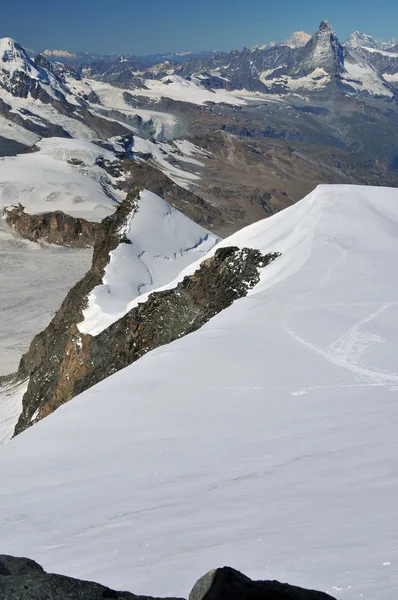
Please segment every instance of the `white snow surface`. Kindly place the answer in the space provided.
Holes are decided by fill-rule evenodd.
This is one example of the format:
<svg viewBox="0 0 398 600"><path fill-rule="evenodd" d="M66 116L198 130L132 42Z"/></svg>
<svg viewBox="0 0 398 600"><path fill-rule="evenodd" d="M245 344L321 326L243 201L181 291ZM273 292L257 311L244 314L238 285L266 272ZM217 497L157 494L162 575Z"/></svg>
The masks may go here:
<svg viewBox="0 0 398 600"><path fill-rule="evenodd" d="M273 74L283 67L277 67L279 68L265 70L259 77L264 85L269 86L275 84L284 86L291 91L295 92L301 90L316 90L325 87L330 81L330 75L322 68L317 68L306 76L297 78L285 75L280 75L271 79L266 78Z"/></svg>
<svg viewBox="0 0 398 600"><path fill-rule="evenodd" d="M81 332L96 335L105 329L129 311L142 294L146 294L174 280L178 274L190 264L203 258L215 245L220 239L176 210L163 200L145 189L140 196L136 213L132 217L124 233L130 244L122 243L112 252L109 263L106 267L102 285L96 287L89 296L87 308L83 311L84 321L78 325Z"/></svg>
<svg viewBox="0 0 398 600"><path fill-rule="evenodd" d="M116 110L127 116L139 115L145 121L152 120L156 130L155 137L161 139L166 139L174 137L176 130L177 132L179 122L177 117L171 114L154 110L138 109L134 108L124 101L124 93L126 92L132 95L145 95L145 90L126 90L115 87L107 83L83 79L82 82L75 83L71 81L69 84L75 92L74 85L84 85L93 90L101 100L102 104L98 105L92 104L92 107L97 110L97 114L103 116L103 110ZM116 120L113 116L111 120ZM122 123L126 126L126 122Z"/></svg>
<svg viewBox="0 0 398 600"><path fill-rule="evenodd" d="M394 74L385 73L382 75L383 77L387 82L394 83L398 82L398 72Z"/></svg>
<svg viewBox="0 0 398 600"><path fill-rule="evenodd" d="M59 138L42 139L37 145L41 151L0 159L0 207L21 203L28 213L34 214L59 210L76 217L80 217L93 221L100 221L115 210L118 202L126 195L112 186L113 180L102 168L94 164L97 157L102 156L108 160L115 161L115 156L110 152L86 140ZM82 165L71 165L66 161L76 159L83 161Z"/></svg>
<svg viewBox="0 0 398 600"><path fill-rule="evenodd" d="M134 136L134 140L130 151L146 154L150 154L153 158L149 159L154 162L159 169L175 183L181 187L188 189L194 182L200 179L201 173L204 163L193 156L204 157L210 154L190 142L183 140L176 140L173 144L162 142L156 142L136 136ZM195 168L194 172L183 169L184 162L188 168ZM170 163L170 158L175 164ZM174 161L178 161L176 165Z"/></svg>
<svg viewBox="0 0 398 600"><path fill-rule="evenodd" d="M28 386L28 381L14 385L7 385L0 388L0 445L8 441L12 438L14 432L15 426L22 411L22 400Z"/></svg>
<svg viewBox="0 0 398 600"><path fill-rule="evenodd" d="M398 436L398 373L396 363L398 339L398 285L396 274L398 255L398 189L345 186L320 186L304 200L264 221L254 224L222 242L283 252L282 256L263 270L261 280L249 296L233 304L198 331L157 350L81 395L0 449L0 523L3 553L31 556L49 570L103 582L114 587L148 595L187 594L196 579L210 568L228 564L256 578L274 578L328 591L339 599L394 599L398 589L398 525L396 517Z"/></svg>
<svg viewBox="0 0 398 600"><path fill-rule="evenodd" d="M386 51L380 49L368 47L364 47L363 49L371 53L376 53L389 58L398 58L398 53Z"/></svg>
<svg viewBox="0 0 398 600"><path fill-rule="evenodd" d="M265 97L260 93L256 93L245 90L232 92L220 89L213 91L202 86L199 77L192 77L190 81L178 75L169 75L159 80L143 80L147 89L142 90L130 91L133 95L146 97L159 100L163 97L175 100L199 105L203 105L209 102L217 104L224 103L232 105L246 105L249 103Z"/></svg>
<svg viewBox="0 0 398 600"><path fill-rule="evenodd" d="M1 283L0 302L1 327L0 332L0 376L9 374L15 371L22 355L27 349L34 336L47 326L50 320L72 286L83 276L90 266L92 250L67 248L48 244L39 244L23 239L8 226L4 220L0 220L0 279Z"/></svg>
<svg viewBox="0 0 398 600"><path fill-rule="evenodd" d="M366 91L371 95L379 95L389 97L393 97L393 93L386 86L382 78L378 74L372 66L358 56L353 60L346 59L344 64L346 72L342 77L345 83L357 91Z"/></svg>
<svg viewBox="0 0 398 600"><path fill-rule="evenodd" d="M40 71L28 56L23 48L14 40L11 38L8 37L0 39L0 81L6 76L11 76L16 72L23 72L33 79L42 79L42 75Z"/></svg>
<svg viewBox="0 0 398 600"><path fill-rule="evenodd" d="M292 48L297 48L305 46L311 38L311 35L303 31L298 31L291 34L292 35L280 44L283 45L288 46Z"/></svg>
<svg viewBox="0 0 398 600"><path fill-rule="evenodd" d="M35 134L1 116L0 117L0 137L2 137L30 146L34 145L40 138Z"/></svg>

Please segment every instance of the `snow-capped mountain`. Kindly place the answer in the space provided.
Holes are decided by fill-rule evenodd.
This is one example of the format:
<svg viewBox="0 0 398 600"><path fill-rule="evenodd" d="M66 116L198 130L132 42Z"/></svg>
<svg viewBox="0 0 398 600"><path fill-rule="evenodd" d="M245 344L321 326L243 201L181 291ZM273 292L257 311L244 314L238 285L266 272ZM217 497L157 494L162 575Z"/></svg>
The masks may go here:
<svg viewBox="0 0 398 600"><path fill-rule="evenodd" d="M0 40L0 87L17 97L29 97L47 99L47 95L59 100L64 99L62 87L56 77L49 71L35 64L29 57L25 50L16 42L10 38L4 38Z"/></svg>
<svg viewBox="0 0 398 600"><path fill-rule="evenodd" d="M236 51L226 55L219 55L210 60L189 62L175 73L181 73L186 77L194 77L208 87L213 89L224 88L229 90L245 88L255 92L278 95L291 93L310 94L320 94L326 89L335 93L385 97L391 99L394 95L394 88L362 57L358 57L352 52L341 45L333 29L327 21L323 21L318 30L305 44L298 47L283 45L267 48Z"/></svg>
<svg viewBox="0 0 398 600"><path fill-rule="evenodd" d="M393 86L398 87L398 51L389 51L367 47L361 47L356 51L361 55L365 61L373 67L382 78L383 80L388 82Z"/></svg>
<svg viewBox="0 0 398 600"><path fill-rule="evenodd" d="M344 51L337 38L335 31L327 21L322 21L318 30L310 39L303 49L300 57L300 61L297 67L299 75L307 76L317 70L322 70L330 76L340 75L344 70Z"/></svg>
<svg viewBox="0 0 398 600"><path fill-rule="evenodd" d="M390 40L386 41L376 39L370 35L359 31L355 31L348 37L344 43L344 46L351 49L356 49L364 47L376 49L381 50L388 50L392 48L398 42L398 38L394 38Z"/></svg>
<svg viewBox="0 0 398 600"><path fill-rule="evenodd" d="M293 48L298 48L306 45L306 43L310 40L311 36L311 35L303 31L299 31L291 34L291 36L282 42L281 45L285 45L290 47Z"/></svg>
<svg viewBox="0 0 398 600"><path fill-rule="evenodd" d="M398 376L395 359L397 352L397 189L323 186L295 205L224 240L220 247L254 248L261 252L278 251L283 255L261 270L260 280L249 294L210 320L203 328L156 350L81 395L4 446L0 453L2 552L37 559L49 570L97 581L115 588L132 588L138 594L185 595L197 575L198 563L204 572L216 564L230 563L257 578L266 576L325 590L342 600L361 597L390 598L396 586L397 536L395 515L398 484L396 469L398 413L395 399ZM110 339L109 357L116 352Z"/></svg>
<svg viewBox="0 0 398 600"><path fill-rule="evenodd" d="M350 49L356 49L362 47L366 47L370 48L381 49L382 42L376 39L370 35L359 31L355 31L348 37L344 43L344 46Z"/></svg>
<svg viewBox="0 0 398 600"><path fill-rule="evenodd" d="M46 49L39 53L44 56L48 60L52 62L56 61L67 65L71 64L75 65L84 64L88 64L100 60L100 56L97 54L85 52L73 52L68 50L58 49Z"/></svg>

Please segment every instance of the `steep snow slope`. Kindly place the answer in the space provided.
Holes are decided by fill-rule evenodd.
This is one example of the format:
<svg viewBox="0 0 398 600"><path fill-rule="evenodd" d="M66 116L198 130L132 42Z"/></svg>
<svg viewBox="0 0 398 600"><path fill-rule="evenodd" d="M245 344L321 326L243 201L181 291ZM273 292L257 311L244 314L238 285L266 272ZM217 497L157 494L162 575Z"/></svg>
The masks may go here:
<svg viewBox="0 0 398 600"><path fill-rule="evenodd" d="M343 45L351 49L356 49L361 47L365 47L378 49L381 48L382 41L374 39L371 35L358 31L354 31L346 40Z"/></svg>
<svg viewBox="0 0 398 600"><path fill-rule="evenodd" d="M29 57L26 52L16 41L11 38L0 38L0 84L4 85L10 82L14 75L19 73L23 73L32 79L36 79L46 84L49 84L49 76L47 72L37 67Z"/></svg>
<svg viewBox="0 0 398 600"><path fill-rule="evenodd" d="M398 413L397 403L398 285L395 271L398 257L398 190L323 185L301 202L221 242L281 251L284 255L264 270L261 281L250 295L213 319L198 332L157 350L83 394L0 449L0 524L3 552L33 556L47 568L147 594L187 593L199 571L228 563L254 577L271 577L326 590L343 599L393 599L398 591L396 498L398 491L398 474L396 470Z"/></svg>
<svg viewBox="0 0 398 600"><path fill-rule="evenodd" d="M371 95L376 95L385 96L390 98L394 95L391 90L386 87L384 80L380 77L375 69L365 60L358 56L348 56L344 64L346 71L342 76L343 81L355 90L368 92Z"/></svg>
<svg viewBox="0 0 398 600"><path fill-rule="evenodd" d="M220 239L192 221L153 193L145 190L140 195L137 209L124 233L129 243L120 244L111 254L110 262L106 267L102 285L96 287L90 295L87 308L84 312L84 321L78 326L81 332L95 335L102 331L130 310L130 304L137 298L171 281L186 267L206 255Z"/></svg>
<svg viewBox="0 0 398 600"><path fill-rule="evenodd" d="M21 203L28 213L40 213L61 210L70 215L95 221L99 221L114 211L118 201L124 197L124 193L111 186L115 181L102 168L95 164L96 159L100 156L109 161L116 161L114 154L86 140L59 138L42 139L37 145L41 151L22 155L0 159L0 207ZM67 162L74 159L83 163L74 165Z"/></svg>
<svg viewBox="0 0 398 600"><path fill-rule="evenodd" d="M12 122L0 116L0 137L3 137L7 139L14 140L20 143L25 145L30 146L34 145L40 138L35 134Z"/></svg>
<svg viewBox="0 0 398 600"><path fill-rule="evenodd" d="M283 41L281 45L285 45L290 47L293 48L298 48L306 45L307 42L311 39L311 35L303 31L298 31L293 33L284 41Z"/></svg>

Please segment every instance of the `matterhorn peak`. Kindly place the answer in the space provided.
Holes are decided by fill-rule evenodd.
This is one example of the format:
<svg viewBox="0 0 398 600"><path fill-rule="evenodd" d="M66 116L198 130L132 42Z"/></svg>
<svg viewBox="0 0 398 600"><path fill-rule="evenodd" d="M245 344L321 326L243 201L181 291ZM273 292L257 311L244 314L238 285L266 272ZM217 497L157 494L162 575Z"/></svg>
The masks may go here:
<svg viewBox="0 0 398 600"><path fill-rule="evenodd" d="M319 27L319 31L329 31L334 33L334 30L327 20L322 20Z"/></svg>

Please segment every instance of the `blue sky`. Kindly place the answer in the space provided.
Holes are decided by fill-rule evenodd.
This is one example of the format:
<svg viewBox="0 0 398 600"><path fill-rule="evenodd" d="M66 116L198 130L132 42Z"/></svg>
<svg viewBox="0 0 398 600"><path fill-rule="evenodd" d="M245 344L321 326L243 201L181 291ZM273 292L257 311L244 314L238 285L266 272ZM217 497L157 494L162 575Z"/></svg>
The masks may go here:
<svg viewBox="0 0 398 600"><path fill-rule="evenodd" d="M38 50L57 48L105 53L109 52L145 54L149 53L208 49L225 50L285 39L293 31L304 30L310 33L316 30L321 20L326 18L334 26L340 39L344 40L350 32L356 29L387 39L398 36L398 0L281 0L75 0L60 3L48 0L20 0L16 3L8 2L1 8L0 37L13 37L26 47Z"/></svg>

